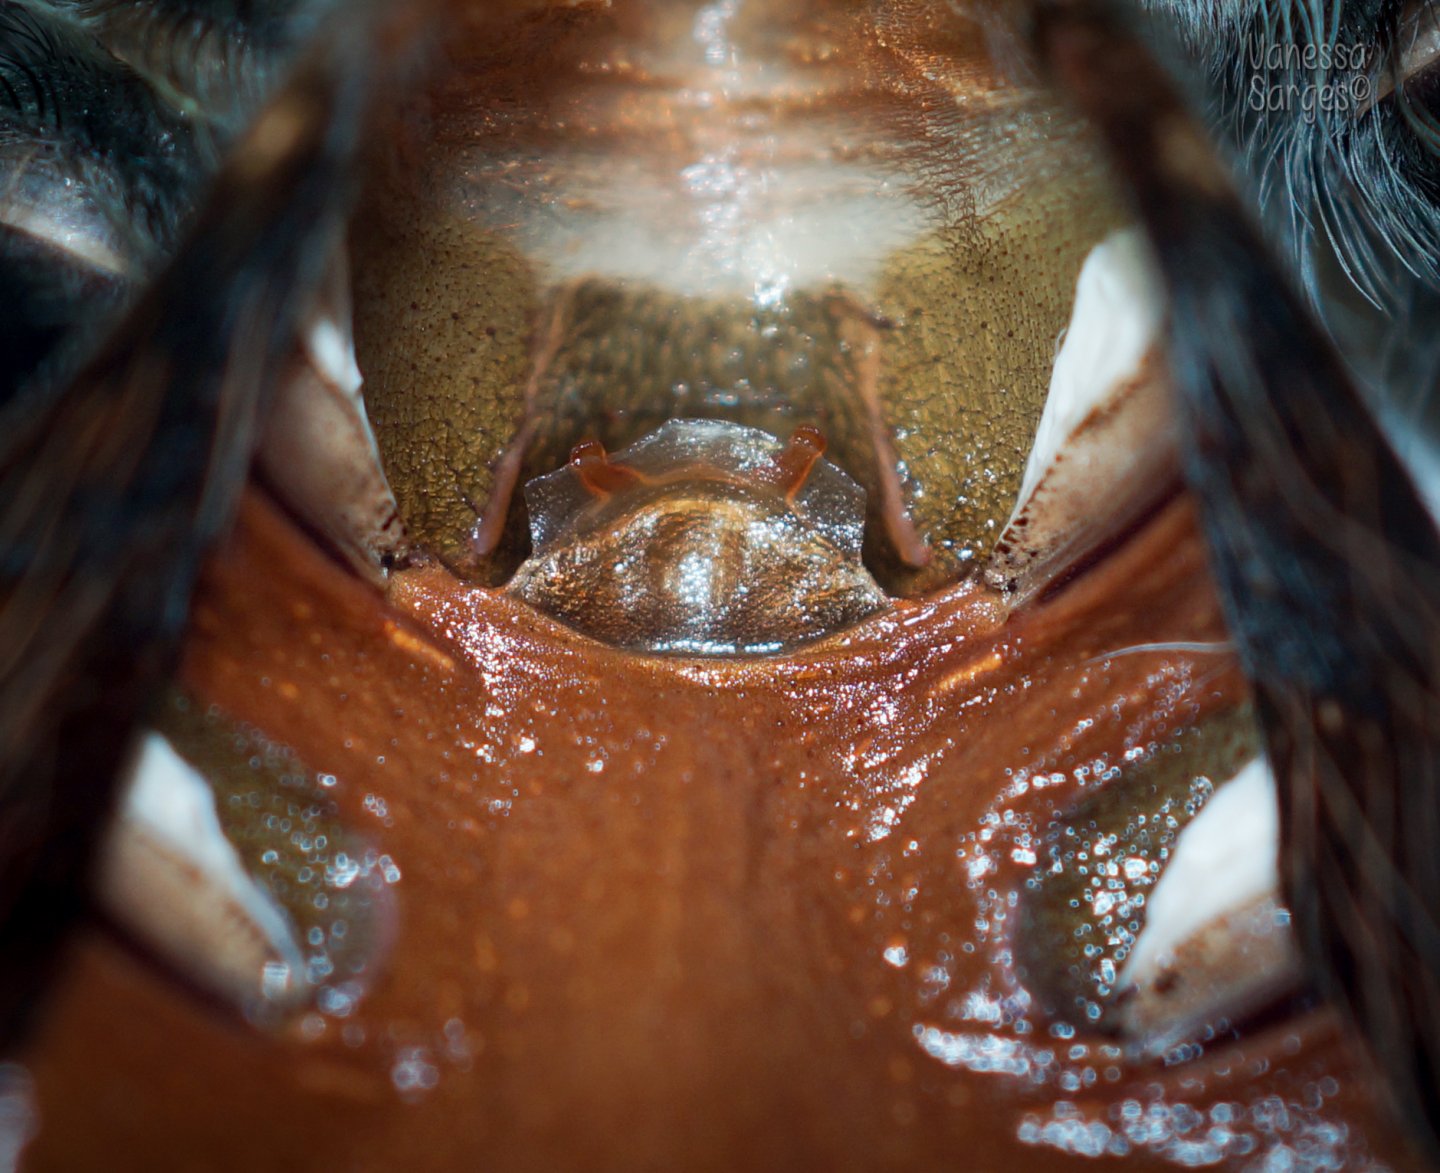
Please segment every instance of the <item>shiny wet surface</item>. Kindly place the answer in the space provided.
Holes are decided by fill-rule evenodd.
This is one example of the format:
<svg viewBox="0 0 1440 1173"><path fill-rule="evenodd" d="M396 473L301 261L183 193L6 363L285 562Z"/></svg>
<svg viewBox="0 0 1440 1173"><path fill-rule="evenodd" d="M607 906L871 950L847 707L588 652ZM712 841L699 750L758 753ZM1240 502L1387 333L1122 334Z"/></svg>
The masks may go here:
<svg viewBox="0 0 1440 1173"><path fill-rule="evenodd" d="M101 934L84 940L27 1063L37 1082L41 1130L28 1156L29 1169L132 1168L1056 1168L1064 1151L1110 1151L1146 1166L1190 1163L1207 1139L1237 1169L1283 1149L1358 1162L1388 1141L1341 1036L1323 1014L1277 1027L1170 1068L1129 1065L1105 1038L1058 1037L1028 1010L1010 966L1006 923L1030 870L1020 834L1080 798L1112 764L1243 698L1230 662L1181 653L1104 657L1139 642L1219 640L1223 634L1187 506L1174 502L1126 545L1050 599L1008 618L998 599L971 585L896 610L794 656L726 663L649 658L610 651L493 592L464 588L439 568L408 571L393 584L393 610L312 550L264 502L252 497L239 533L213 567L198 605L184 676L188 686L334 776L339 814L396 861L397 938L370 993L344 1016L316 1011L274 1035L231 1023Z"/></svg>
<svg viewBox="0 0 1440 1173"><path fill-rule="evenodd" d="M868 490L867 564L891 593L914 594L951 581L987 554L1014 504L1081 264L1091 247L1125 219L1085 130L1041 87L1017 81L1008 63L991 59L994 28L946 3L624 3L560 7L507 20L485 15L449 45L450 69L396 115L397 160L381 154L354 229L356 341L368 408L399 507L416 542L479 582L504 582L526 550L517 485L560 466L572 444L593 437L614 451L678 416L719 417L785 435L800 422L820 425L836 462Z"/></svg>

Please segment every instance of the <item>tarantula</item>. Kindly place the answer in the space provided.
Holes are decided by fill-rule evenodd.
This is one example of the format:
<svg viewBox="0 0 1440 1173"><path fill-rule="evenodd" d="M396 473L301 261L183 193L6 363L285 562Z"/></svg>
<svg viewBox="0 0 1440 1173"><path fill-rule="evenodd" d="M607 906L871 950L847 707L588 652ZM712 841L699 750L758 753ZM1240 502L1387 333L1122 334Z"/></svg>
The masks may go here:
<svg viewBox="0 0 1440 1173"><path fill-rule="evenodd" d="M0 278L6 285L0 442L0 1040L0 1158L40 1167L336 1164L933 1167L1109 1155L1150 1163L1323 1168L1440 1158L1440 871L1435 794L1440 616L1430 393L1440 372L1440 31L1428 6L1161 3L1133 11L1086 0L748 0L422 3L4 0L0 11Z"/></svg>

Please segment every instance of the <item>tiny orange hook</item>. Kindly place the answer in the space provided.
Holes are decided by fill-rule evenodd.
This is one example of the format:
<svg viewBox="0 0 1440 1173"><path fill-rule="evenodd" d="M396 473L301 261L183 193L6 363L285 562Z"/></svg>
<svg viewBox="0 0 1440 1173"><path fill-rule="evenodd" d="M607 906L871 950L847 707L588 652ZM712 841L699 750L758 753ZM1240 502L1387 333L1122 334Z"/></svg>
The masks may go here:
<svg viewBox="0 0 1440 1173"><path fill-rule="evenodd" d="M617 493L646 482L646 478L633 469L623 464L612 462L600 440L590 439L576 444L571 450L569 464L587 491L598 498L607 499Z"/></svg>
<svg viewBox="0 0 1440 1173"><path fill-rule="evenodd" d="M796 428L781 451L768 464L756 470L755 478L762 483L772 485L784 492L787 500L793 504L815 465L826 450L826 440L820 429L814 425L804 424Z"/></svg>

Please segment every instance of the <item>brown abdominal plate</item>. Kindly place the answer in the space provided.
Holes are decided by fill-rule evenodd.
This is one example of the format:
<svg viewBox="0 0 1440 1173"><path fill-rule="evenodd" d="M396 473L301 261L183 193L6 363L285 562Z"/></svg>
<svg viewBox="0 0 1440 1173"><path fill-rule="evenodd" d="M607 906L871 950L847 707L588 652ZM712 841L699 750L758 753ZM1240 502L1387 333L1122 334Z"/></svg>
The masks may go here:
<svg viewBox="0 0 1440 1173"><path fill-rule="evenodd" d="M820 427L833 461L867 490L866 564L889 591L909 594L965 575L992 546L1014 503L1082 258L1120 218L1085 136L1046 95L998 76L980 27L820 4L759 15L743 4L722 32L736 47L733 65L713 65L696 6L633 5L530 13L453 48L454 68L404 124L402 161L382 167L354 232L357 340L370 412L400 507L417 539L474 581L504 582L528 551L521 485L562 465L572 445L592 438L617 451L671 418L718 418L787 436L798 423Z"/></svg>

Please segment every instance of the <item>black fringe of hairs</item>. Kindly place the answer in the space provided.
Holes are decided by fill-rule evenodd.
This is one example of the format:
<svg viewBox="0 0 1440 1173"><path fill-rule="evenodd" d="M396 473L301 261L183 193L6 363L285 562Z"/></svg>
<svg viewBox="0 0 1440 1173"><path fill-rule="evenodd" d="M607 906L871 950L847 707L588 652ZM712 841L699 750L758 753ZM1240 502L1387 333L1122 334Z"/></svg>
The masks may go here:
<svg viewBox="0 0 1440 1173"><path fill-rule="evenodd" d="M1201 501L1211 553L1284 793L1286 881L1301 936L1320 984L1354 1019L1405 1118L1430 1155L1440 1155L1436 1070L1440 1057L1440 801L1440 538L1364 397L1428 421L1440 362L1440 136L1424 94L1405 91L1361 109L1255 110L1253 88L1347 84L1394 66L1406 13L1389 0L1335 6L1152 0L1152 16L1175 27L1201 70L1202 134L1128 24L1081 0L1042 0L1034 15L1040 55L1105 135L1154 243L1173 306L1171 352L1187 422L1189 479ZM0 418L0 798L0 1040L14 1039L28 1020L70 918L83 907L90 864L134 726L171 665L198 559L232 513L268 383L345 218L373 79L384 67L374 32L382 4L353 8L326 33L284 97L305 133L275 155L239 154L195 216L167 203L172 179L192 183L230 113L215 95L243 88L255 66L216 34L238 20L285 39L283 5L0 1L0 149L50 143L103 200L154 207L142 226L151 241L179 244L97 354L53 395L12 404ZM128 133L126 122L85 123L87 69L132 86L138 126L180 118L179 156L141 159L106 137ZM1369 60L1321 69L1263 59L1268 46L1371 46ZM1275 264L1212 152L1215 137L1235 160L1281 260ZM141 13L166 35L135 33Z"/></svg>
<svg viewBox="0 0 1440 1173"><path fill-rule="evenodd" d="M1440 16L1433 0L1143 0L1163 35L1179 43L1195 68L1191 97L1218 145L1233 160L1245 197L1258 208L1272 244L1301 283L1303 294L1370 402L1392 426L1392 435L1423 429L1419 452L1440 449L1440 408L1433 393L1440 365L1440 70L1401 79L1404 55L1417 29L1433 26Z"/></svg>
<svg viewBox="0 0 1440 1173"><path fill-rule="evenodd" d="M1214 572L1256 704L1281 795L1282 874L1299 939L1317 986L1351 1018L1411 1135L1432 1161L1440 1154L1440 805L1440 533L1335 348L1268 250L1204 133L1125 19L1088 0L1049 0L1037 9L1035 43L1056 78L1097 126L1150 237L1171 304L1169 351L1180 407L1187 478L1198 499Z"/></svg>
<svg viewBox="0 0 1440 1173"><path fill-rule="evenodd" d="M161 0L151 4L117 0L0 0L0 157L5 199L69 221L67 227L111 258L109 266L23 231L0 227L0 354L0 409L25 390L42 394L64 384L98 338L173 252L224 151L246 123L330 0L278 0L253 4L240 0Z"/></svg>
<svg viewBox="0 0 1440 1173"><path fill-rule="evenodd" d="M70 925L86 909L97 844L107 822L135 729L172 670L199 560L230 520L248 472L256 434L278 366L292 349L300 316L309 309L346 224L372 105L391 69L401 68L414 12L367 0L335 21L228 159L170 259L75 378L51 396L21 398L0 416L0 747L0 1031L0 1046L12 1045L29 1027Z"/></svg>

